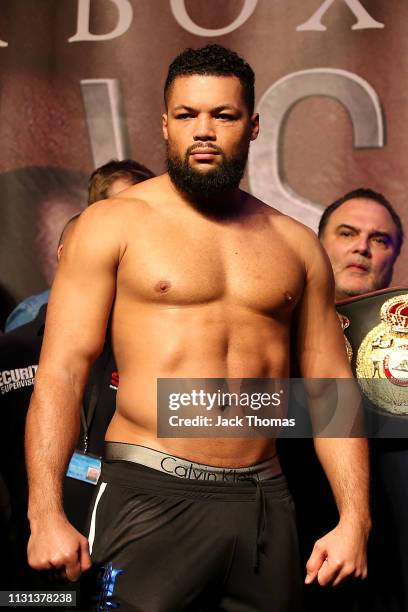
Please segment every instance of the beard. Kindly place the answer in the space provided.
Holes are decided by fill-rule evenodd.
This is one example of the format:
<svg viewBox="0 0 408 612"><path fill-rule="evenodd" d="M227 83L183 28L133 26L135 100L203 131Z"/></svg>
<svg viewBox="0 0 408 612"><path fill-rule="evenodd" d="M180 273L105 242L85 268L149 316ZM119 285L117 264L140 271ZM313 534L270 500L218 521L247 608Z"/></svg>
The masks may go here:
<svg viewBox="0 0 408 612"><path fill-rule="evenodd" d="M245 150L239 154L229 157L225 155L221 148L215 145L206 143L197 143L188 148L183 158L173 151L168 142L167 147L167 167L170 178L176 187L188 195L201 199L209 199L237 189L243 176L248 156L249 144ZM203 147L216 150L222 158L221 162L216 168L206 171L197 170L190 165L189 161L191 152L197 148L203 148Z"/></svg>

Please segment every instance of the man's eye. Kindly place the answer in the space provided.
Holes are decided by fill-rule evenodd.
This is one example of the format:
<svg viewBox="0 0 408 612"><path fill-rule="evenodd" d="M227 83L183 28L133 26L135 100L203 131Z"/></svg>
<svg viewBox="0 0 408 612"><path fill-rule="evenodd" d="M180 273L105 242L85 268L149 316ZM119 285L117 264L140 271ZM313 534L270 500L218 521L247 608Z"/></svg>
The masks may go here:
<svg viewBox="0 0 408 612"><path fill-rule="evenodd" d="M383 245L387 245L388 243L387 239L383 237L379 236L375 237L373 237L373 240L378 243Z"/></svg>
<svg viewBox="0 0 408 612"><path fill-rule="evenodd" d="M352 232L347 230L342 230L340 233L341 236L349 237L352 236Z"/></svg>
<svg viewBox="0 0 408 612"><path fill-rule="evenodd" d="M234 115L223 113L219 115L218 114L218 119L220 119L226 121L231 121L235 119Z"/></svg>
<svg viewBox="0 0 408 612"><path fill-rule="evenodd" d="M175 116L177 117L175 118L180 119L186 119L191 117L191 114L189 113L181 113Z"/></svg>

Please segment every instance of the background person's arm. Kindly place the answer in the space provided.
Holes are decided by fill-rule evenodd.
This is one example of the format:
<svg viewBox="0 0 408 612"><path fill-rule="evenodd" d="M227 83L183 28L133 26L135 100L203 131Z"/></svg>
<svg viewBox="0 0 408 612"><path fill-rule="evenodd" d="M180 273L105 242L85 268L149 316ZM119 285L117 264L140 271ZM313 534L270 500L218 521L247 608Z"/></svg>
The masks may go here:
<svg viewBox="0 0 408 612"><path fill-rule="evenodd" d="M27 416L26 433L26 454L29 485L29 516L31 535L28 547L29 564L35 569L57 569L71 580L76 580L82 571L90 567L87 540L68 523L62 508L62 483L66 468L78 439L80 403L91 364L103 348L106 328L115 291L116 273L121 253L120 239L112 219L112 205L105 202L84 211L64 248L48 307L44 340L32 398Z"/></svg>
<svg viewBox="0 0 408 612"><path fill-rule="evenodd" d="M367 440L360 438L329 438L315 437L316 453L329 480L338 508L340 519L337 527L317 541L307 564L306 584L317 579L321 585L331 584L335 585L348 576L365 577L367 572L366 561L366 546L370 525L369 502L369 469ZM307 281L304 294L298 308L298 335L297 342L299 362L301 373L304 378L352 378L352 373L348 362L343 335L334 306L334 283L330 263L315 237L309 235L306 241L306 253Z"/></svg>

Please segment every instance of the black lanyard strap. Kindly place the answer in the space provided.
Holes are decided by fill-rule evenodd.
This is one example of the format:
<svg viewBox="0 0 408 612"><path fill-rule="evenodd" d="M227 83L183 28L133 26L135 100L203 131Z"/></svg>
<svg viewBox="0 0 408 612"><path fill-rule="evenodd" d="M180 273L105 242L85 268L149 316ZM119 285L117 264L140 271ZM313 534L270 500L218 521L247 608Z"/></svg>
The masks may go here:
<svg viewBox="0 0 408 612"><path fill-rule="evenodd" d="M112 348L109 340L107 340L102 353L95 362L92 367L81 406L81 422L83 430L83 452L88 453L89 434L95 414L97 405L103 382L105 369L112 355Z"/></svg>

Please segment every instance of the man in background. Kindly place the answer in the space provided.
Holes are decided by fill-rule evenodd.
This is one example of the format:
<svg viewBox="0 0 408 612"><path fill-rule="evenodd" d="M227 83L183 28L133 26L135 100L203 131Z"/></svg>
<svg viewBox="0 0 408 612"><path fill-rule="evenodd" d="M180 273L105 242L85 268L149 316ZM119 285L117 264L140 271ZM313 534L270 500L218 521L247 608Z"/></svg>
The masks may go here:
<svg viewBox="0 0 408 612"><path fill-rule="evenodd" d="M2 229L2 237L0 243L0 279L2 293L10 296L9 307L1 318L1 329L4 329L5 320L15 306L26 297L51 286L57 264L55 255L61 231L68 219L77 214L86 206L88 175L81 172L58 167L44 166L27 166L0 173L0 192L2 196L0 211L0 225Z"/></svg>
<svg viewBox="0 0 408 612"><path fill-rule="evenodd" d="M132 185L142 182L155 176L148 168L131 159L121 160L123 161L113 160L110 161L96 169L90 176L88 188L88 206L99 200L111 198Z"/></svg>
<svg viewBox="0 0 408 612"><path fill-rule="evenodd" d="M335 278L336 301L389 287L392 279L394 263L400 252L403 241L403 230L400 218L384 196L369 189L357 189L347 194L327 207L320 220L318 233L322 244L330 258Z"/></svg>
<svg viewBox="0 0 408 612"><path fill-rule="evenodd" d="M0 450L0 473L6 486L10 501L10 511L7 527L10 551L2 575L6 574L7 588L33 588L41 586L40 579L29 569L26 559L26 548L29 535L29 525L26 517L27 507L27 488L24 455L24 429L26 415L34 383L42 341L46 308L43 304L34 320L0 337L0 406L2 418L3 443ZM69 236L79 215L75 215L65 226L60 237L57 253L57 261L61 256L64 242ZM75 516L71 514L75 522Z"/></svg>
<svg viewBox="0 0 408 612"><path fill-rule="evenodd" d="M326 209L321 218L319 226L319 237L331 261L335 278L336 300L342 300L389 287L392 280L393 267L402 247L404 235L400 218L384 195L368 189L357 189L337 200ZM369 569L366 596L362 607L369 612L401 612L408 609L408 529L407 525L408 499L408 443L406 439L374 439L370 441L372 473L373 534L369 557Z"/></svg>
<svg viewBox="0 0 408 612"><path fill-rule="evenodd" d="M5 325L5 334L34 320L42 306L48 302L50 292L50 288L40 293L30 296L20 303L16 307L10 314L7 319ZM58 262L62 251L64 239L68 230L72 223L79 215L79 213L69 219L67 223L64 226L58 243L57 254L57 260Z"/></svg>
<svg viewBox="0 0 408 612"><path fill-rule="evenodd" d="M148 169L134 160L128 159L122 161L116 160L112 160L96 169L90 176L88 187L88 206L97 201L112 197L121 191L154 176L154 174ZM4 330L6 333L35 319L42 305L48 302L50 290L48 289L40 293L29 296L19 304L15 308L9 315L6 321Z"/></svg>

